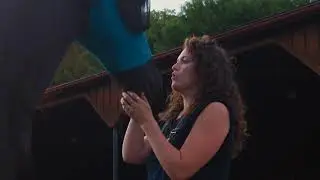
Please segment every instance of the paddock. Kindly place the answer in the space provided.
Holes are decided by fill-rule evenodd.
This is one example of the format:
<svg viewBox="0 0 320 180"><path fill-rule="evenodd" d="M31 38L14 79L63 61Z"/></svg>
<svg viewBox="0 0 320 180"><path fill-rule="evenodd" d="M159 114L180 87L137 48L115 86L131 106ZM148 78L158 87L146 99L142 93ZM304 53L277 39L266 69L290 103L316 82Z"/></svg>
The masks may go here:
<svg viewBox="0 0 320 180"><path fill-rule="evenodd" d="M318 105L320 101L320 4L315 3L287 12L256 21L232 30L214 36L230 53L233 57L236 69L236 77L247 108L246 116L248 123L250 136L246 148L232 163L231 180L251 179L256 180L271 180L313 179L319 169L316 165L318 161L319 143L320 114ZM126 116L121 115L121 110L119 106L120 88L108 73L104 72L99 74L72 82L48 88L38 106L33 123L33 146L34 161L37 179L68 179L87 178L92 180L113 179L113 170L117 171L118 179L146 179L144 166L128 165L121 160L121 145L127 122ZM170 68L181 51L181 47L154 56L154 62L164 75L165 85L169 88L170 80L168 73ZM119 161L118 169L113 169L112 162L116 156ZM118 129L117 133L118 139L117 144L113 143L114 127ZM112 151L116 144L118 152Z"/></svg>

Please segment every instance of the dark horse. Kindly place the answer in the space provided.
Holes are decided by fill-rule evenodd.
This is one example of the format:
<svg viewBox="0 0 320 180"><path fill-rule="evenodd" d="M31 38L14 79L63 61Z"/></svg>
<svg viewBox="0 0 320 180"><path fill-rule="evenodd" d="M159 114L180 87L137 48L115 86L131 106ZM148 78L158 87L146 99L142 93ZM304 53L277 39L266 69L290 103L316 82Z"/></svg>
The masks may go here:
<svg viewBox="0 0 320 180"><path fill-rule="evenodd" d="M145 91L155 111L159 111L163 103L162 84L161 75L151 63L151 53L144 32L148 26L148 11L140 11L148 4L147 0L2 0L0 7L0 58L1 62L0 71L0 167L0 180L7 180L21 179L16 175L24 171L29 171L30 163L30 145L32 130L32 116L44 90L49 85L58 66L68 47L72 42L77 41L96 55L110 72L123 84L124 88L138 92Z"/></svg>

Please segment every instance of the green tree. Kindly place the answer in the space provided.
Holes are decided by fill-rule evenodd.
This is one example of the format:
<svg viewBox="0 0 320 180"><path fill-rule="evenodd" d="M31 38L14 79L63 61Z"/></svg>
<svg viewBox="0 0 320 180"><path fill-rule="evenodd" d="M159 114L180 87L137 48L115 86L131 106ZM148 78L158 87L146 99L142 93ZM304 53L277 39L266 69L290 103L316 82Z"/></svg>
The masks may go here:
<svg viewBox="0 0 320 180"><path fill-rule="evenodd" d="M56 72L52 84L53 85L59 84L67 82L85 77L94 74L98 73L104 70L103 66L98 59L83 47L77 43L72 43L69 48L61 62L59 67Z"/></svg>
<svg viewBox="0 0 320 180"><path fill-rule="evenodd" d="M152 47L154 47L154 52L156 53L170 49L175 47L181 43L185 37L193 34L196 35L220 33L229 29L232 29L238 26L263 17L268 16L295 8L309 2L306 0L189 0L182 6L181 10L178 14L168 10L158 12L152 11L151 16L152 23L148 35L152 40Z"/></svg>
<svg viewBox="0 0 320 180"><path fill-rule="evenodd" d="M151 27L147 30L147 34L149 39L150 46L151 46L154 53L163 51L168 49L168 47L172 47L176 46L181 43L181 39L182 39L189 34L188 33L187 29L189 26L183 20L184 17L180 16L177 16L175 11L166 9L165 10L159 11L152 11L151 14Z"/></svg>

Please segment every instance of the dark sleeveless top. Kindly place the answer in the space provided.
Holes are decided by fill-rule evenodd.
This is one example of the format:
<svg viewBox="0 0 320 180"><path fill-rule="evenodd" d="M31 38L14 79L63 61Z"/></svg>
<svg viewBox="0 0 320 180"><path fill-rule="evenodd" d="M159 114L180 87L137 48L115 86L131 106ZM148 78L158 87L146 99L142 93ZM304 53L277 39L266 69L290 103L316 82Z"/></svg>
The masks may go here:
<svg viewBox="0 0 320 180"><path fill-rule="evenodd" d="M189 115L177 120L170 120L166 122L162 125L160 125L164 134L172 145L178 149L180 149L184 143L192 128L198 116L206 106L212 102L220 102L226 105L229 111L230 123L230 129L227 136L224 141L221 147L209 162L204 166L195 174L191 178L191 180L227 180L229 176L229 173L232 156L232 150L235 120L232 108L225 103L218 100L214 100L209 102L200 104L192 111ZM154 153L152 152L148 158L146 163L147 167L148 176L148 180L168 180L170 179L161 166Z"/></svg>

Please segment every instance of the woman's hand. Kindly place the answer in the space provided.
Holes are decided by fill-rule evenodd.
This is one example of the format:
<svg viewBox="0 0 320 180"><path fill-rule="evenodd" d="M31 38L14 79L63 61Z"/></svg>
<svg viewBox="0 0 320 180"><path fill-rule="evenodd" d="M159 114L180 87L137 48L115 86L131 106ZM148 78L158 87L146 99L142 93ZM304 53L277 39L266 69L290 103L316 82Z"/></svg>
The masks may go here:
<svg viewBox="0 0 320 180"><path fill-rule="evenodd" d="M142 125L149 121L154 119L151 108L146 97L145 97L143 93L140 98L136 93L130 92L124 92L123 91L121 100L120 100L122 107L126 114L140 125Z"/></svg>

